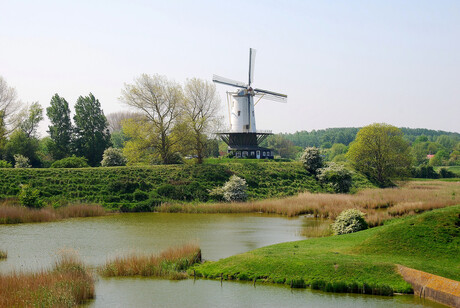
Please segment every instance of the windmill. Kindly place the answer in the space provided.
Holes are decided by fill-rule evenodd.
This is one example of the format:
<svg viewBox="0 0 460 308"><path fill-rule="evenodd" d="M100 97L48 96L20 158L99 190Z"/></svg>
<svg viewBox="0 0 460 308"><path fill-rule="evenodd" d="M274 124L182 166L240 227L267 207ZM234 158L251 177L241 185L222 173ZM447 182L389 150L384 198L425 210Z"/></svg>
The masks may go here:
<svg viewBox="0 0 460 308"><path fill-rule="evenodd" d="M274 158L270 149L260 147L259 144L267 137L272 134L271 131L257 131L256 126L254 108L261 99L266 99L281 102L286 102L288 95L252 87L254 76L254 67L256 50L250 47L249 58L249 76L247 84L216 75L213 76L213 82L238 88L238 90L231 92L227 92L227 98L229 114L230 127L228 131L217 133L228 146L228 152L233 154L236 157L259 158ZM255 98L257 100L254 104Z"/></svg>

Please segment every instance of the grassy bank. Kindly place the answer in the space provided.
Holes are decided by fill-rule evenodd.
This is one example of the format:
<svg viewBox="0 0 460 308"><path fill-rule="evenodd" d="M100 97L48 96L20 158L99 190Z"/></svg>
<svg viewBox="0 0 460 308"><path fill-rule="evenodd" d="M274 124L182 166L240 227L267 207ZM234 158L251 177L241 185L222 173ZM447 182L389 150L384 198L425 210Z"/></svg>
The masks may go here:
<svg viewBox="0 0 460 308"><path fill-rule="evenodd" d="M181 165L167 165L136 167L86 168L76 169L0 169L0 198L4 198L17 195L20 189L20 184L28 184L35 188L39 189L42 199L51 204L58 203L62 200L73 202L99 203L109 208L127 211L143 211L148 210L164 201L195 201L206 202L210 200L209 190L222 185L234 174L246 179L248 186L248 192L250 199L258 199L293 195L305 191L321 191L320 185L307 173L299 162L267 162L245 161L241 160L228 163L196 165L189 164Z"/></svg>
<svg viewBox="0 0 460 308"><path fill-rule="evenodd" d="M0 274L0 307L74 307L83 302L94 297L94 280L88 271L78 259L73 255L66 254L61 256L52 270L35 273L15 273L6 275Z"/></svg>
<svg viewBox="0 0 460 308"><path fill-rule="evenodd" d="M215 262L208 262L193 268L198 276L210 278L222 277L226 279L255 280L287 284L295 287L309 286L326 291L364 293L390 295L394 292L411 293L411 287L397 272L395 264L400 264L423 271L460 281L460 204L410 217L395 219L382 226L347 235L334 236L279 244L262 248Z"/></svg>
<svg viewBox="0 0 460 308"><path fill-rule="evenodd" d="M198 245L194 244L189 244L178 247L170 248L158 254L148 255L132 254L115 258L107 263L99 269L100 274L106 277L129 276L137 276L135 275L146 276L159 277L171 279L182 279L187 278L186 270L192 265L201 261L201 251Z"/></svg>
<svg viewBox="0 0 460 308"><path fill-rule="evenodd" d="M33 209L18 205L16 202L10 200L0 203L0 224L10 224L36 222L47 222L76 217L87 217L102 216L107 214L107 212L101 205L87 204L76 204L64 206L56 209L50 207L39 209Z"/></svg>
<svg viewBox="0 0 460 308"><path fill-rule="evenodd" d="M280 214L290 216L295 216L303 214L311 214L316 217L334 219L343 210L351 208L357 208L366 213L366 219L371 226L381 225L385 221L395 217L413 214L457 204L460 202L460 186L457 182L431 181L413 181L401 184L400 188L374 189L366 189L353 194L302 193L293 197L236 203L192 204L163 204L156 209L161 212L208 213L252 213L256 212Z"/></svg>

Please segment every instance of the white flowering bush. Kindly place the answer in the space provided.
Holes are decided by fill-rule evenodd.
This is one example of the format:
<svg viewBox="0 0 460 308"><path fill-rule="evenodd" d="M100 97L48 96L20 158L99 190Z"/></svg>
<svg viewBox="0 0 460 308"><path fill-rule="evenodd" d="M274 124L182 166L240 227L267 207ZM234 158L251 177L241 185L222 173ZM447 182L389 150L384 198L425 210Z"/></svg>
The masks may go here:
<svg viewBox="0 0 460 308"><path fill-rule="evenodd" d="M320 149L319 149L315 147L307 147L304 151L300 159L300 160L308 172L309 172L314 175L316 175L318 169L323 167L323 158L321 155Z"/></svg>
<svg viewBox="0 0 460 308"><path fill-rule="evenodd" d="M29 168L31 167L30 163L29 158L26 157L20 154L14 154L15 165L13 166L16 168Z"/></svg>
<svg viewBox="0 0 460 308"><path fill-rule="evenodd" d="M356 209L347 209L349 210L342 211L337 217L335 221L332 225L332 229L336 235L346 234L355 232L369 228L364 218L365 214L360 211Z"/></svg>
<svg viewBox="0 0 460 308"><path fill-rule="evenodd" d="M318 180L324 185L330 187L334 192L341 193L348 193L352 185L352 173L342 165L331 162L326 167L318 169L317 176Z"/></svg>
<svg viewBox="0 0 460 308"><path fill-rule="evenodd" d="M246 201L247 199L247 185L245 180L235 175L232 175L229 180L229 181L226 182L222 188L223 196L224 200L229 202L236 201Z"/></svg>
<svg viewBox="0 0 460 308"><path fill-rule="evenodd" d="M103 155L103 159L101 162L101 166L103 167L118 166L125 166L127 162L127 160L120 149L109 147L104 151Z"/></svg>

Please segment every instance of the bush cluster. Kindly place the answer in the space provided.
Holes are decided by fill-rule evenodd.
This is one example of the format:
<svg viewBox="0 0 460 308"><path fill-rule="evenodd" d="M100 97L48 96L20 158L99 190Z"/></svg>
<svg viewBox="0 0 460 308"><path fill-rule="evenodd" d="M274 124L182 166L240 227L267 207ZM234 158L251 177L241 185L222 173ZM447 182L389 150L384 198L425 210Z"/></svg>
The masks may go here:
<svg viewBox="0 0 460 308"><path fill-rule="evenodd" d="M346 234L355 232L369 228L364 218L365 214L360 211L356 209L349 209L340 213L337 217L335 221L332 225L332 229L336 235Z"/></svg>
<svg viewBox="0 0 460 308"><path fill-rule="evenodd" d="M125 166L127 162L127 160L123 154L121 149L118 149L110 147L105 150L103 154L103 158L101 162L101 166L103 167L118 166Z"/></svg>
<svg viewBox="0 0 460 308"><path fill-rule="evenodd" d="M342 165L331 162L326 166L328 167L318 169L317 176L318 180L326 186L331 188L334 192L339 193L345 193L349 192L349 191L352 186L352 173Z"/></svg>
<svg viewBox="0 0 460 308"><path fill-rule="evenodd" d="M318 169L322 168L324 163L323 160L320 149L319 149L315 147L307 147L301 157L300 160L304 166L307 171L314 175L316 175Z"/></svg>
<svg viewBox="0 0 460 308"><path fill-rule="evenodd" d="M31 208L40 208L44 206L44 204L40 197L40 192L38 189L34 188L29 185L21 185L21 189L18 195L18 197L20 204Z"/></svg>
<svg viewBox="0 0 460 308"><path fill-rule="evenodd" d="M26 157L20 154L14 154L15 165L13 166L16 168L29 168L31 167L29 158Z"/></svg>

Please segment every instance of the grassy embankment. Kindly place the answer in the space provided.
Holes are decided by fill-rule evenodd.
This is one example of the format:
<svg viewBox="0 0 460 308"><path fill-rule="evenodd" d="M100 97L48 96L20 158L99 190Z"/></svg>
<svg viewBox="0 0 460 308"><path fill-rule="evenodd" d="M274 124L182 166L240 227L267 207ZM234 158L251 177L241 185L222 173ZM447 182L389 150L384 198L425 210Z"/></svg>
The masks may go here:
<svg viewBox="0 0 460 308"><path fill-rule="evenodd" d="M55 209L51 207L48 207L40 209L34 209L21 206L14 201L10 200L5 200L0 203L0 224L10 224L36 222L46 222L55 221L68 218L81 217L86 217L103 216L107 214L107 211L99 205L85 204L76 204L64 206Z"/></svg>
<svg viewBox="0 0 460 308"><path fill-rule="evenodd" d="M208 213L251 213L255 212L270 213L293 216L308 214L321 218L335 219L337 215L345 209L356 208L366 213L366 219L371 226L381 225L385 221L397 217L415 214L430 210L458 204L460 193L460 185L455 182L437 181L431 180L429 181L413 181L401 184L400 188L374 189L364 189L355 194L302 193L293 197L236 203L192 204L164 204L157 208L158 211L163 212Z"/></svg>
<svg viewBox="0 0 460 308"><path fill-rule="evenodd" d="M78 259L74 255L64 254L56 263L53 269L36 273L22 273L0 274L0 307L74 307L82 303L86 300L94 298L94 281L90 273Z"/></svg>
<svg viewBox="0 0 460 308"><path fill-rule="evenodd" d="M106 208L125 211L148 211L163 202L205 202L212 201L208 190L223 185L233 173L247 180L249 198L254 200L294 195L304 191L322 191L321 187L313 177L308 174L299 162L283 162L239 160L229 163L194 165L167 165L136 167L89 168L73 169L0 169L0 199L15 196L20 192L20 184L27 184L39 190L41 197L45 202L55 206L67 202L97 203L102 205ZM369 183L360 178L355 182L360 185Z"/></svg>
<svg viewBox="0 0 460 308"><path fill-rule="evenodd" d="M184 279L188 277L186 270L195 263L201 262L201 250L197 244L187 244L182 246L170 248L158 254L148 255L134 254L118 257L109 261L99 269L99 273L105 277L128 276L146 276L159 277L171 279Z"/></svg>
<svg viewBox="0 0 460 308"><path fill-rule="evenodd" d="M264 281L287 284L293 287L310 287L326 291L364 293L390 295L394 292L411 293L411 287L397 272L395 264L399 264L455 280L460 281L460 205L457 205L424 213L420 215L392 220L382 226L351 234L284 243L265 247L214 262L209 262L193 267L199 277Z"/></svg>

